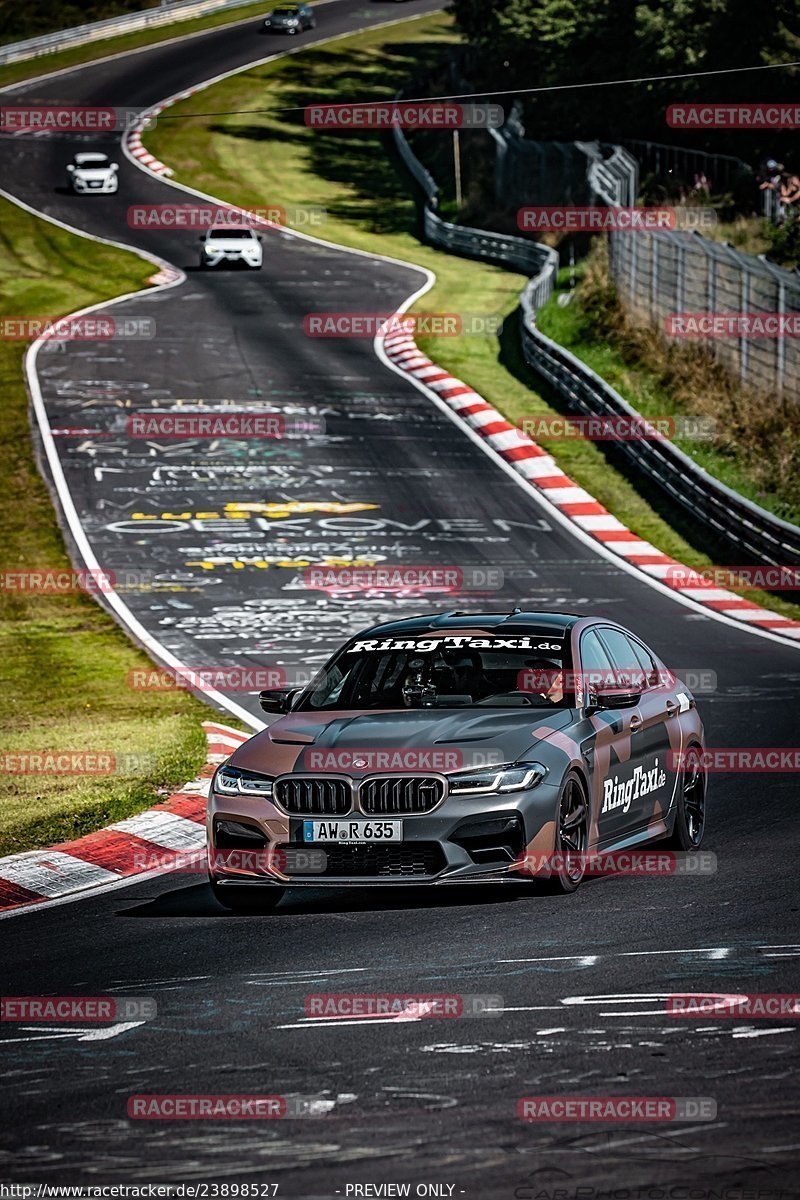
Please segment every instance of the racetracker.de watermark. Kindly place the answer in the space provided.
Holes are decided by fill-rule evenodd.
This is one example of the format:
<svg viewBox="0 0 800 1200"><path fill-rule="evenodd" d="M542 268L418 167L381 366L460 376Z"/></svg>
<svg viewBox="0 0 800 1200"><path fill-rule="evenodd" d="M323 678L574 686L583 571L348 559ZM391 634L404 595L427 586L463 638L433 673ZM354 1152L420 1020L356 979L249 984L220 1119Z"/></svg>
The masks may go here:
<svg viewBox="0 0 800 1200"><path fill-rule="evenodd" d="M131 317L117 318L106 316L84 316L69 317L27 316L10 316L0 317L0 341L30 341L44 337L52 341L62 342L73 341L150 340L156 336L156 323L153 317Z"/></svg>
<svg viewBox="0 0 800 1200"><path fill-rule="evenodd" d="M800 994L741 994L690 993L673 995L667 998L666 1011L668 1015L690 1018L711 1017L754 1018L764 1019L775 1018L800 1018Z"/></svg>
<svg viewBox="0 0 800 1200"><path fill-rule="evenodd" d="M307 1017L332 1020L351 1018L393 1018L399 1020L478 1018L502 1015L503 1010L503 996L487 994L399 994L392 993L367 994L316 993L305 996L304 1011Z"/></svg>
<svg viewBox="0 0 800 1200"><path fill-rule="evenodd" d="M483 748L464 751L456 748L403 747L396 748L355 747L346 749L313 749L306 752L303 761L304 767L317 772L347 773L352 770L374 772L444 772L497 766L506 760L508 754L499 749Z"/></svg>
<svg viewBox="0 0 800 1200"><path fill-rule="evenodd" d="M402 314L394 312L322 311L305 314L303 322L305 336L320 338L365 338L386 337L399 332L411 336L497 336L502 331L503 321L500 315L492 313L418 313Z"/></svg>
<svg viewBox="0 0 800 1200"><path fill-rule="evenodd" d="M31 1022L40 1021L49 1023L72 1022L114 1022L135 1020L142 1021L155 1018L157 1014L157 1001L151 997L121 996L5 996L0 999L0 1022Z"/></svg>
<svg viewBox="0 0 800 1200"><path fill-rule="evenodd" d="M680 565L668 568L663 580L669 586L684 588L702 588L715 587L779 591L800 589L800 566L784 565L758 566L747 565L717 566L695 569Z"/></svg>
<svg viewBox="0 0 800 1200"><path fill-rule="evenodd" d="M665 319L665 332L668 337L693 339L698 338L742 338L769 339L789 337L800 337L800 313L760 312L680 312L667 315Z"/></svg>
<svg viewBox="0 0 800 1200"><path fill-rule="evenodd" d="M172 691L181 690L214 691L225 693L240 693L297 686L296 676L291 676L283 667L235 665L231 666L206 666L163 669L151 668L137 668L127 673L127 686L135 691ZM302 681L308 683L308 674Z"/></svg>
<svg viewBox="0 0 800 1200"><path fill-rule="evenodd" d="M699 751L695 748L691 750L669 750L667 757L669 770L677 771L693 761L697 761L702 771L714 773L789 773L800 772L800 748L751 747L731 748L717 747Z"/></svg>
<svg viewBox="0 0 800 1200"><path fill-rule="evenodd" d="M325 224L328 210L321 206L268 204L241 209L215 205L184 204L136 204L128 207L126 217L128 226L133 229L140 229L168 231L182 230L205 232L219 226L229 227L233 226L251 229L266 225L319 227ZM220 236L224 236L224 230L218 229Z"/></svg>
<svg viewBox="0 0 800 1200"><path fill-rule="evenodd" d="M131 860L135 871L167 873L196 874L206 877L209 872L240 872L263 876L288 875L324 874L327 868L327 854L322 848L285 846L258 850L216 848L212 854L202 849L191 851L142 851L134 853Z"/></svg>
<svg viewBox="0 0 800 1200"><path fill-rule="evenodd" d="M372 567L337 567L316 565L307 567L302 578L307 589L339 593L353 593L381 591L402 593L407 591L442 592L479 592L502 590L504 579L503 568L491 566L394 566L384 565Z"/></svg>
<svg viewBox="0 0 800 1200"><path fill-rule="evenodd" d="M663 416L645 418L638 415L578 416L565 417L556 415L543 414L538 416L523 418L519 425L523 433L535 440L646 441L670 440L676 436L694 440L710 440L715 436L717 423L714 418L707 417Z"/></svg>
<svg viewBox="0 0 800 1200"><path fill-rule="evenodd" d="M558 853L543 855L525 854L516 860L516 869L525 874L546 878L553 877L580 867L586 875L602 877L615 875L656 877L713 875L717 874L717 856L711 851L685 852L654 850L633 850L591 854L587 855Z"/></svg>
<svg viewBox="0 0 800 1200"><path fill-rule="evenodd" d="M315 129L352 131L373 129L382 130L397 128L421 130L447 130L500 128L504 122L504 111L500 104L458 103L437 101L409 102L375 102L344 104L310 104L304 110L305 125Z"/></svg>
<svg viewBox="0 0 800 1200"><path fill-rule="evenodd" d="M666 121L669 128L706 128L772 130L795 129L800 128L800 105L795 103L776 103L772 102L752 103L729 102L725 103L693 103L673 104L667 107Z"/></svg>
<svg viewBox="0 0 800 1200"><path fill-rule="evenodd" d="M688 1121L715 1121L717 1116L717 1103L712 1097L613 1096L537 1096L521 1098L517 1104L517 1115L523 1121L535 1123L592 1122L619 1124Z"/></svg>
<svg viewBox="0 0 800 1200"><path fill-rule="evenodd" d="M141 753L135 752L121 753L99 750L49 750L7 752L0 753L0 773L9 775L130 776L149 775L155 768L157 760L155 753Z"/></svg>
<svg viewBox="0 0 800 1200"><path fill-rule="evenodd" d="M136 439L206 439L229 438L242 440L255 439L277 439L324 435L325 423L323 417L287 418L278 413L250 412L188 412L183 410L166 413L153 412L132 414L126 419L126 431L129 437Z"/></svg>
<svg viewBox="0 0 800 1200"><path fill-rule="evenodd" d="M526 206L517 211L517 226L522 231L567 233L574 232L600 233L605 232L643 232L711 229L719 222L714 209L698 206L671 207L591 206L561 205L557 206Z"/></svg>
<svg viewBox="0 0 800 1200"><path fill-rule="evenodd" d="M110 106L32 105L19 106L1 105L0 110L0 133L19 135L31 135L46 132L109 132L127 131L139 127L153 129L156 124L155 117L147 116L144 110Z"/></svg>
<svg viewBox="0 0 800 1200"><path fill-rule="evenodd" d="M310 1117L318 1118L330 1109L330 1101L324 1096L245 1094L228 1095L218 1094L146 1094L130 1096L127 1103L127 1114L130 1119L151 1120L263 1120Z"/></svg>

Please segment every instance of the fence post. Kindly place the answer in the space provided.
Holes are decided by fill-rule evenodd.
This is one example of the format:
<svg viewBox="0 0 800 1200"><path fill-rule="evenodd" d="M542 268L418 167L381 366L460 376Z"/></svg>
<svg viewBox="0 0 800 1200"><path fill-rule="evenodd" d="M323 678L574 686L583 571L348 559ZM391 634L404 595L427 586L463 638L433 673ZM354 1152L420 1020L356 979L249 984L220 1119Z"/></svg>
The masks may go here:
<svg viewBox="0 0 800 1200"><path fill-rule="evenodd" d="M652 244L652 264L650 298L650 315L653 321L657 316L657 306L659 286L659 261L658 250L659 242L657 234L651 234Z"/></svg>

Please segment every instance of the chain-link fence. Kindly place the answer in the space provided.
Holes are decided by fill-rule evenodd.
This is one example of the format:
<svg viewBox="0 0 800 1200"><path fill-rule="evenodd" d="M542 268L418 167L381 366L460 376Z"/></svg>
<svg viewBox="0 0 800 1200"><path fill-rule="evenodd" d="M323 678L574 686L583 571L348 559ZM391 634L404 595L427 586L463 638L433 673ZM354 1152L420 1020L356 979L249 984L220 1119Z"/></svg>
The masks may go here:
<svg viewBox="0 0 800 1200"><path fill-rule="evenodd" d="M633 317L655 323L669 339L696 337L747 386L800 400L800 341L786 319L800 312L800 274L738 251L727 243L712 241L692 231L609 232L610 268L622 304ZM628 148L597 143L573 143L569 154L562 143L541 143L525 138L518 108L505 128L495 133L496 157L495 189L497 198L512 205L579 204L599 201L611 207L635 205L642 166ZM644 170L712 173L718 183L732 186L748 176L755 189L755 180L746 164L730 156L712 155L649 143L629 143L644 155ZM551 181L542 176L549 162L560 164ZM723 314L739 320L699 320ZM584 175L582 188L575 178L581 163Z"/></svg>

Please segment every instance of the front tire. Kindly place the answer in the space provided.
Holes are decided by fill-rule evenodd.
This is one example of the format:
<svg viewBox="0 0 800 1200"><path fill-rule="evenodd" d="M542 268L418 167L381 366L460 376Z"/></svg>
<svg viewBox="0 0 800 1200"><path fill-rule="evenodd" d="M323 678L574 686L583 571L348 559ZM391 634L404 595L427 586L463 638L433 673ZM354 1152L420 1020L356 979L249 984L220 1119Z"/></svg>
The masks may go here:
<svg viewBox="0 0 800 1200"><path fill-rule="evenodd" d="M680 784L677 800L675 821L671 835L661 843L672 849L682 851L696 851L701 845L705 828L706 775L702 765L701 751L696 745L688 749L682 769Z"/></svg>
<svg viewBox="0 0 800 1200"><path fill-rule="evenodd" d="M565 778L560 792L556 816L556 831L553 868L549 877L545 882L545 891L557 894L569 894L576 891L585 873L588 850L589 828L589 803L584 783L577 771L570 771Z"/></svg>
<svg viewBox="0 0 800 1200"><path fill-rule="evenodd" d="M209 879L211 890L216 900L224 907L234 912L256 914L272 911L278 904L285 893L285 889L274 885L254 886L220 885L217 881Z"/></svg>

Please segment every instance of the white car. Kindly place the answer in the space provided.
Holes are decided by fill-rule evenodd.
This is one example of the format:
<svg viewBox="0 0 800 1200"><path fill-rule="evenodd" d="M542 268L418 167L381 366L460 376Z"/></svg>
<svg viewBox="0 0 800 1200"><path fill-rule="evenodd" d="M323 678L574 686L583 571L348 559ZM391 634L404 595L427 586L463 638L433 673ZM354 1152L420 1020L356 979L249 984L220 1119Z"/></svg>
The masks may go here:
<svg viewBox="0 0 800 1200"><path fill-rule="evenodd" d="M251 228L242 225L220 224L212 227L199 238L202 243L200 259L200 268L212 268L224 263L240 263L251 269L261 269L263 259L260 235L255 234Z"/></svg>
<svg viewBox="0 0 800 1200"><path fill-rule="evenodd" d="M76 153L73 160L67 167L68 181L74 192L82 194L92 193L107 194L116 193L118 189L118 165L110 161L106 155L94 152Z"/></svg>

